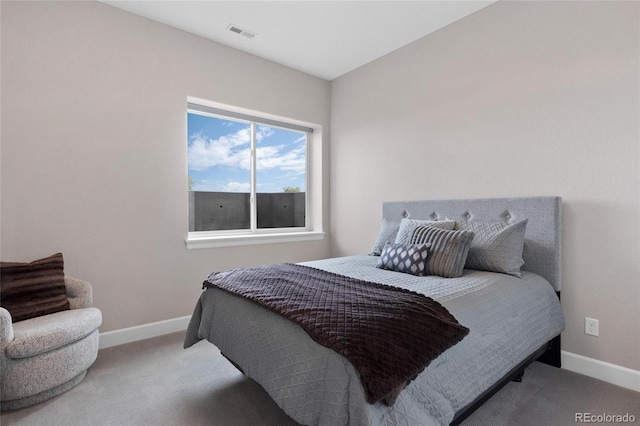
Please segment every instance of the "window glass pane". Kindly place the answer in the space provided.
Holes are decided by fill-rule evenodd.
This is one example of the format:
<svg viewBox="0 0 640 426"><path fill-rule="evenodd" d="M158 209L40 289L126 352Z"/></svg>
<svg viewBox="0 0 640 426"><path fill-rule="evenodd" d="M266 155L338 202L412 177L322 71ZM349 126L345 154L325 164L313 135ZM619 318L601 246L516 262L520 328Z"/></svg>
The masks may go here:
<svg viewBox="0 0 640 426"><path fill-rule="evenodd" d="M256 124L256 173L257 225L258 229L267 228L280 228L305 227L306 209L306 149L307 133L289 130Z"/></svg>
<svg viewBox="0 0 640 426"><path fill-rule="evenodd" d="M251 147L251 127L250 123L213 117L188 112L188 162L189 184L189 231L235 230L250 229L250 221L251 163L250 159Z"/></svg>

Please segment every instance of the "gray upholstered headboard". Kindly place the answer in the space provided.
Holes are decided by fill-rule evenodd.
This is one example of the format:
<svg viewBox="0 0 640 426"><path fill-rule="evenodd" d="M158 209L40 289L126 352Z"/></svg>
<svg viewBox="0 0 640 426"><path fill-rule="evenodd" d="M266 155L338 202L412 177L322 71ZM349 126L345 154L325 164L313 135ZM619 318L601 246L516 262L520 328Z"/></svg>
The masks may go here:
<svg viewBox="0 0 640 426"><path fill-rule="evenodd" d="M508 198L445 200L433 200L383 203L383 217L391 221L398 221L404 217L415 219L442 220L446 217L453 219L461 219L473 222L501 222L510 224L528 217L523 255L524 264L522 269L536 273L549 281L556 291L560 291L562 282L562 206L560 197L529 197L525 198Z"/></svg>

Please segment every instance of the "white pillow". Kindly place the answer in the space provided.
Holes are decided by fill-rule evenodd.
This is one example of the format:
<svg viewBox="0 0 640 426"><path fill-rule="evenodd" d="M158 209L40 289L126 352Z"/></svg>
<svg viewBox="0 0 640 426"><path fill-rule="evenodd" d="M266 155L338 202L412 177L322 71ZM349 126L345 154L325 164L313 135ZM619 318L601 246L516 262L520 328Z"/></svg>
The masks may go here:
<svg viewBox="0 0 640 426"><path fill-rule="evenodd" d="M529 219L524 219L512 224L456 221L456 229L472 231L475 235L470 247L465 268L472 269L499 272L521 277L520 267L524 264L522 257L526 227Z"/></svg>

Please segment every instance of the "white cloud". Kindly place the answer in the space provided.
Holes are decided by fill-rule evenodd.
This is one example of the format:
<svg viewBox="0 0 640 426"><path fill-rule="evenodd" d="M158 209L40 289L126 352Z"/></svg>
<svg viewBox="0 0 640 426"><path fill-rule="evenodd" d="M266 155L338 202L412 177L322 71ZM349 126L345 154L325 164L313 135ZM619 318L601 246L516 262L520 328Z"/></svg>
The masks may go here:
<svg viewBox="0 0 640 426"><path fill-rule="evenodd" d="M204 171L216 166L228 166L246 170L250 170L250 128L245 128L233 133L222 136L217 139L208 138L201 133L196 133L190 136L188 147L188 162L190 170L199 171ZM256 152L256 158L258 170L264 170L278 168L284 171L288 171L300 174L305 172L306 165L305 154L305 145L303 144L290 151L283 153L287 146L282 145L274 146L258 146ZM260 142L274 133L273 129L263 126L258 126L256 132L256 142ZM304 139L304 136L294 142L296 144Z"/></svg>
<svg viewBox="0 0 640 426"><path fill-rule="evenodd" d="M282 170L291 171L298 173L304 173L306 168L305 151L305 147L303 146L290 151L284 154L280 154L280 153L284 146L273 146L269 147L263 147L257 148L256 158L258 171L259 170L278 168Z"/></svg>
<svg viewBox="0 0 640 426"><path fill-rule="evenodd" d="M225 165L249 169L250 159L250 130L246 128L231 134L222 136L217 139L208 138L201 133L191 134L188 150L188 160L189 168L196 171L202 171L218 165Z"/></svg>
<svg viewBox="0 0 640 426"><path fill-rule="evenodd" d="M223 191L226 192L241 192L246 193L250 192L250 183L236 182L229 182L226 186Z"/></svg>
<svg viewBox="0 0 640 426"><path fill-rule="evenodd" d="M256 140L259 144L263 138L266 138L274 134L275 132L272 128L265 126L257 126L256 129Z"/></svg>

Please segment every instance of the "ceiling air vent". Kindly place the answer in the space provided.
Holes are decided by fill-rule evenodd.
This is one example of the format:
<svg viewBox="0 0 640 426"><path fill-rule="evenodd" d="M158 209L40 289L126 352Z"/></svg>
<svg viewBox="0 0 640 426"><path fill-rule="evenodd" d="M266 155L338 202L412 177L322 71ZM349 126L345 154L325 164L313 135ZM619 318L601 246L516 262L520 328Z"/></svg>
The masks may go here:
<svg viewBox="0 0 640 426"><path fill-rule="evenodd" d="M238 34L242 35L248 38L252 38L256 36L256 34L250 31L241 28L236 25L232 24L227 27L227 30L231 31Z"/></svg>

